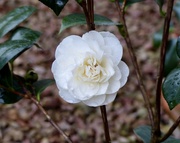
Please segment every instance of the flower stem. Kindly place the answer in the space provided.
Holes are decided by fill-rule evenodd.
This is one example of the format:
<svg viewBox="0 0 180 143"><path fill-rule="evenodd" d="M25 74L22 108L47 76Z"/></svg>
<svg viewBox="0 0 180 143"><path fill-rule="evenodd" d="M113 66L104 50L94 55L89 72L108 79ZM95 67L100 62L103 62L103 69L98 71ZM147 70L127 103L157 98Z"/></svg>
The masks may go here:
<svg viewBox="0 0 180 143"><path fill-rule="evenodd" d="M111 143L110 135L109 132L109 128L107 119L106 106L104 105L102 106L100 106L102 116L104 127L106 142L107 143Z"/></svg>

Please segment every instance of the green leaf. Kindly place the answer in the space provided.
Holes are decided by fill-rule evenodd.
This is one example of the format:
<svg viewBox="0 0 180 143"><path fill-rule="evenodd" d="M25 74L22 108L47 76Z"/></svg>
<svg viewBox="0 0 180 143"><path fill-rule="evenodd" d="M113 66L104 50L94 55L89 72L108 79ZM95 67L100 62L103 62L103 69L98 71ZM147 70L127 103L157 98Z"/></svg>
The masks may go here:
<svg viewBox="0 0 180 143"><path fill-rule="evenodd" d="M164 18L165 14L165 13L162 9L163 5L165 2L165 0L155 0L158 5L159 5L159 9L161 16L163 16Z"/></svg>
<svg viewBox="0 0 180 143"><path fill-rule="evenodd" d="M28 49L32 46L32 42L25 40L11 40L6 42L5 42L1 44L0 45L0 69L2 69L5 64L6 64L12 59L18 56L24 51Z"/></svg>
<svg viewBox="0 0 180 143"><path fill-rule="evenodd" d="M40 33L36 31L26 28L22 27L18 27L20 28L15 29L11 38L9 39L12 39L1 44L0 45L0 69L7 63L11 60L16 58L17 57L23 52L31 47L37 40L40 36Z"/></svg>
<svg viewBox="0 0 180 143"><path fill-rule="evenodd" d="M179 1L174 5L173 9L178 20L180 21L180 1Z"/></svg>
<svg viewBox="0 0 180 143"><path fill-rule="evenodd" d="M80 14L76 13L77 14L72 14L65 16L62 20L60 31L60 33L64 30L70 27L78 25L82 25L86 24L86 18L84 14ZM117 23L112 21L108 18L100 15L95 14L94 17L95 26L96 25L120 25L120 23Z"/></svg>
<svg viewBox="0 0 180 143"><path fill-rule="evenodd" d="M162 32L164 31L160 30L156 32L155 32L153 36L153 46L156 50L157 49L160 47L162 40Z"/></svg>
<svg viewBox="0 0 180 143"><path fill-rule="evenodd" d="M126 6L128 6L135 3L144 1L146 0L127 0L126 2ZM119 0L120 4L122 4L124 0Z"/></svg>
<svg viewBox="0 0 180 143"><path fill-rule="evenodd" d="M13 33L10 39L13 40L26 40L31 42L32 43L36 42L39 37L40 37L41 33L37 31L32 30L28 28L22 27L18 27L17 30L16 28L14 32L13 30Z"/></svg>
<svg viewBox="0 0 180 143"><path fill-rule="evenodd" d="M34 7L30 6L23 6L25 7L21 7L17 8L14 10L10 12L6 15L4 17L0 18L0 37L2 37L6 34L11 30L17 26L19 24L30 16L36 9Z"/></svg>
<svg viewBox="0 0 180 143"><path fill-rule="evenodd" d="M165 78L174 68L176 68L180 60L180 58L178 56L176 50L177 52L176 48L177 49L176 47L177 39L172 39L170 40L169 40L167 44L167 48L165 58L165 69L164 74Z"/></svg>
<svg viewBox="0 0 180 143"><path fill-rule="evenodd" d="M146 125L142 126L140 126L135 129L134 128L134 132L143 142L144 143L150 143L151 139L151 127ZM161 143L179 143L180 140L179 139L175 139L175 138L171 136L166 140Z"/></svg>
<svg viewBox="0 0 180 143"><path fill-rule="evenodd" d="M34 83L33 85L35 92L35 93L37 97L39 101L40 99L40 94L50 85L54 83L54 80L52 79L42 79L44 80L40 80Z"/></svg>
<svg viewBox="0 0 180 143"><path fill-rule="evenodd" d="M180 35L177 40L176 47L176 51L179 58L180 58Z"/></svg>
<svg viewBox="0 0 180 143"><path fill-rule="evenodd" d="M69 0L38 0L53 10L56 15L58 16L68 1Z"/></svg>
<svg viewBox="0 0 180 143"><path fill-rule="evenodd" d="M21 93L25 93L24 88L21 86L24 84L24 80L23 78L16 75L12 75L11 71L10 70L8 65L6 64L0 71L0 103L2 104L6 104L15 103L21 99L22 99L22 97L18 95L11 92L11 91L15 91ZM3 87L2 86L7 88L5 89L6 88L1 88Z"/></svg>
<svg viewBox="0 0 180 143"><path fill-rule="evenodd" d="M134 128L134 133L145 143L150 143L151 137L151 127L149 126L144 125L146 126L140 126L135 129Z"/></svg>
<svg viewBox="0 0 180 143"><path fill-rule="evenodd" d="M170 109L173 109L176 105L180 103L180 95L179 97L180 93L180 67L179 67L177 68L176 68L168 75L163 83L163 93L164 97L168 104Z"/></svg>

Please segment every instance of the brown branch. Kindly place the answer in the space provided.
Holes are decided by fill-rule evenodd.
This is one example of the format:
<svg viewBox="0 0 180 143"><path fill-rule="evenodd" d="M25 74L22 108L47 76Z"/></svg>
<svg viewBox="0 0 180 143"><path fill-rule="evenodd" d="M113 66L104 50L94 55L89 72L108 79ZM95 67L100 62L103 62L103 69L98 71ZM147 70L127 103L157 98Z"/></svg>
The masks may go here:
<svg viewBox="0 0 180 143"><path fill-rule="evenodd" d="M61 129L52 119L44 109L40 103L41 102L38 102L35 98L34 100L33 95L28 94L30 93L23 94L16 91L10 88L8 88L0 84L0 88L4 88L3 89L8 91L19 96L29 99L34 103L45 116L49 122L50 122L52 126L54 126L59 133L62 134L62 135L68 143L73 143L70 139Z"/></svg>
<svg viewBox="0 0 180 143"><path fill-rule="evenodd" d="M102 106L100 106L102 116L104 127L106 142L107 143L111 143L111 141L109 131L108 123L107 119L106 106L104 105Z"/></svg>
<svg viewBox="0 0 180 143"><path fill-rule="evenodd" d="M145 86L142 79L143 79L140 70L136 57L133 46L132 45L129 35L127 28L125 17L125 4L126 0L124 2L122 6L122 9L119 4L119 0L116 0L115 2L119 13L120 19L120 21L123 25L124 30L125 34L124 40L125 39L128 49L129 54L135 70L138 82L140 86L140 88L143 98L145 102L146 110L147 108L149 118L151 122L152 127L154 124L154 120L152 108L150 104L149 97L146 90Z"/></svg>
<svg viewBox="0 0 180 143"><path fill-rule="evenodd" d="M178 118L168 131L165 135L164 133L164 135L160 140L160 142L162 142L166 140L171 134L172 136L172 134L176 128L177 128L180 123L180 115Z"/></svg>
<svg viewBox="0 0 180 143"><path fill-rule="evenodd" d="M172 11L174 0L168 0L167 7L167 12L164 23L163 35L161 48L160 57L160 64L158 74L156 86L156 103L155 114L156 112L155 121L155 125L154 136L160 137L161 135L160 127L161 113L161 102L160 100L162 83L164 71L164 69L165 55L167 46L169 31L170 22L171 18Z"/></svg>

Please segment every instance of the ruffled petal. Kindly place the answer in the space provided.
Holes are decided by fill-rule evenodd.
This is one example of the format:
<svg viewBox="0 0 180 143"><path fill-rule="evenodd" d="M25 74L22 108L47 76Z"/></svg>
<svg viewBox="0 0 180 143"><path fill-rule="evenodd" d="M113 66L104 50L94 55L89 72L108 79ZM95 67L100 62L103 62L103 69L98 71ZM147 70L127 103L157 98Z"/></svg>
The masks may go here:
<svg viewBox="0 0 180 143"><path fill-rule="evenodd" d="M82 36L82 40L83 39L87 41L90 40L94 41L98 41L97 42L100 46L104 45L104 40L102 36L99 32L93 30L91 31L90 31L86 33Z"/></svg>
<svg viewBox="0 0 180 143"><path fill-rule="evenodd" d="M121 72L122 76L120 80L120 84L121 82L120 88L124 86L127 81L127 77L129 76L129 69L127 65L122 61L121 61L118 66Z"/></svg>
<svg viewBox="0 0 180 143"><path fill-rule="evenodd" d="M59 94L63 99L69 103L77 103L81 101L79 100L75 98L74 98L73 94L68 91L69 90L60 89Z"/></svg>
<svg viewBox="0 0 180 143"><path fill-rule="evenodd" d="M94 53L95 52L91 49L90 48L88 44L79 36L71 35L73 36L69 36L66 38L59 44L55 53L55 58L56 58L62 55L67 56L68 59L69 56L73 56L75 60L79 59L83 59L84 58L84 54L90 52L90 53Z"/></svg>
<svg viewBox="0 0 180 143"><path fill-rule="evenodd" d="M94 96L91 98L87 100L81 101L84 103L89 106L95 107L100 106L101 106L104 101L105 101L106 97L106 95L101 95L97 96Z"/></svg>
<svg viewBox="0 0 180 143"><path fill-rule="evenodd" d="M115 65L118 65L122 57L123 51L122 44L121 46L120 42L112 33L108 32L101 32L99 33L103 36L105 43L103 47L105 52L105 54L106 54L111 57L112 60Z"/></svg>
<svg viewBox="0 0 180 143"><path fill-rule="evenodd" d="M106 105L114 101L116 97L117 93L118 92L111 94L107 94L106 97L105 101L101 104L103 105Z"/></svg>

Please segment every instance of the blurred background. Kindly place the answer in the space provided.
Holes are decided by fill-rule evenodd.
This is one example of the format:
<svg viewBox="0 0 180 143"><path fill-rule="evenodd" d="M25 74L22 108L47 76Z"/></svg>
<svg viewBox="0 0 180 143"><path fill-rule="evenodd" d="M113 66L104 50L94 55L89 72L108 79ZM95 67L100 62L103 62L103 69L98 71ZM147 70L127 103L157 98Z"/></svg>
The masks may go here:
<svg viewBox="0 0 180 143"><path fill-rule="evenodd" d="M62 18L67 15L73 13L82 12L82 10L78 4L73 0L69 0L69 1L59 16L55 15L52 10L47 7L37 0L0 0L0 17L17 7L30 5L36 7L37 11L21 25L41 32L42 34L38 42L42 49L34 47L24 53L14 62L15 66L15 73L24 76L28 70L32 69L39 75L39 79L53 78L51 71L51 65L54 59L54 53L57 46L64 37L74 34L81 35L87 31L87 26L78 26L67 29L60 34L59 33ZM110 135L112 139L112 143L142 143L133 132L133 129L141 125L149 124L147 112L144 106L144 102L141 95L133 66L129 56L125 42L115 26L97 26L95 30L100 31L104 30L112 32L118 37L124 48L123 60L127 63L130 68L130 75L127 84L121 89L119 91L118 95L112 104L107 105L107 112L109 124ZM126 18L128 29L137 57L143 77L144 82L151 98L152 103L154 103L155 85L155 81L157 77L157 69L158 65L159 49L155 48L153 44L153 39L154 33L161 29L163 25L163 19L160 15L158 6L153 0L146 0L146 1L134 4L127 8ZM32 102L27 99L23 99L15 104L5 105L0 105L0 143L65 143L64 139L45 118L44 116ZM41 97L41 102L43 106L52 118L66 134L70 136L74 143L104 143L104 133L100 110L99 108L95 108L89 107L83 104L70 104L65 102L59 97L57 88L54 84L45 90ZM105 16L118 23L118 18L119 19L115 4L106 0L95 0L95 13ZM166 132L173 122L172 118L163 109L162 114L162 130ZM174 26L175 30L170 35L170 37L177 37L180 33L180 27L173 12ZM180 137L179 129L177 129L174 134L176 137ZM162 8L164 9L166 5Z"/></svg>

